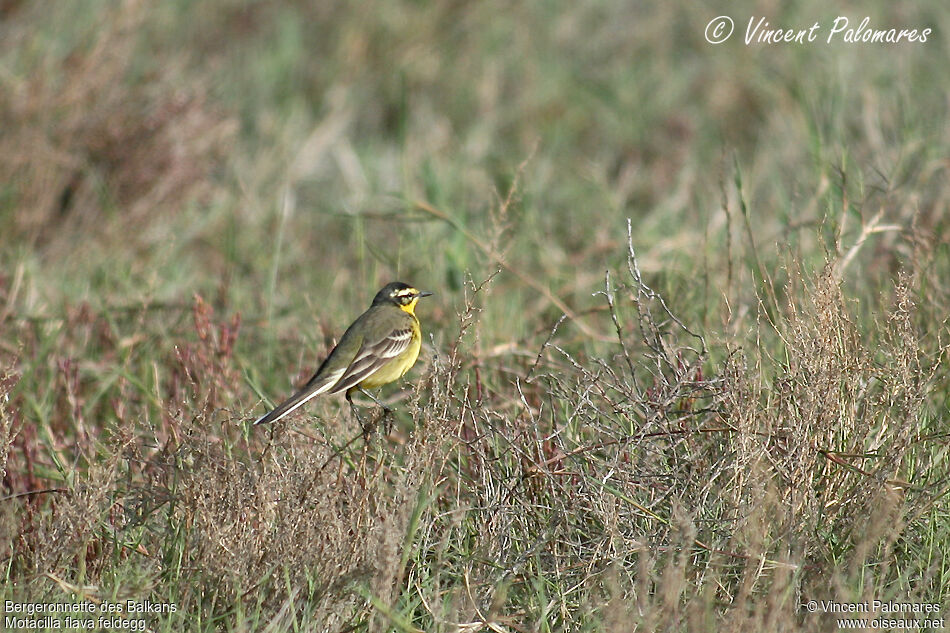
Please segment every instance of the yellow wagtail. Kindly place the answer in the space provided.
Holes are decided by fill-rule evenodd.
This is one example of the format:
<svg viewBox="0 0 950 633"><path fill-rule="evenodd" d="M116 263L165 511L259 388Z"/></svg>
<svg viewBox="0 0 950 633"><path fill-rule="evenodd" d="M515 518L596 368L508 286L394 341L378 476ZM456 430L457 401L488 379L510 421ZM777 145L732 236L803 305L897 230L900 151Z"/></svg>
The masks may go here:
<svg viewBox="0 0 950 633"><path fill-rule="evenodd" d="M269 423L277 421L320 394L345 392L347 401L353 406L352 393L359 390L385 409L387 408L365 390L373 389L394 381L403 376L416 362L421 346L421 331L419 321L413 311L419 299L433 293L421 291L405 283L392 282L381 289L375 296L369 309L353 322L310 380L303 387L274 409L257 420L253 424Z"/></svg>

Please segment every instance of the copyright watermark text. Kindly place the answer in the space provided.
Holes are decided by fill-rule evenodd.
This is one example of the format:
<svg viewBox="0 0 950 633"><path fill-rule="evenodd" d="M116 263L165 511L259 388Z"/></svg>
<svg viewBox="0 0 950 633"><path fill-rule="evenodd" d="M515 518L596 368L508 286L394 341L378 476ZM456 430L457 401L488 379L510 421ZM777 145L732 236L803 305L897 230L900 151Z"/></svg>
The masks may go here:
<svg viewBox="0 0 950 633"><path fill-rule="evenodd" d="M860 22L854 23L846 16L837 16L832 23L824 24L817 21L808 26L780 27L773 26L763 17L751 16L745 28L744 41L745 45L772 44L797 44L802 45L815 42L833 43L842 42L849 44L877 44L926 43L933 32L931 27L913 28L879 28L871 24L871 17L864 17ZM730 16L722 15L714 18L706 24L705 37L710 44L720 44L730 39L735 31L735 23Z"/></svg>
<svg viewBox="0 0 950 633"><path fill-rule="evenodd" d="M836 627L840 630L943 630L946 626L945 619L940 613L941 607L938 603L886 601L874 600L859 602L843 602L832 600L809 600L801 606L809 613L834 615Z"/></svg>

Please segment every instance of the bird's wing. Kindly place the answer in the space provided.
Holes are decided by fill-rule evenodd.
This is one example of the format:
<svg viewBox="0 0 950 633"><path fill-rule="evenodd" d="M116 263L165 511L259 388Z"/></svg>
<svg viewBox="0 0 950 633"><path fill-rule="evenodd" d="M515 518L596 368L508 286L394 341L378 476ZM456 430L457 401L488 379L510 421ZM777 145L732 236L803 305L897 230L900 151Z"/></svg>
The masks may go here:
<svg viewBox="0 0 950 633"><path fill-rule="evenodd" d="M375 314L367 312L346 331L337 345L307 384L271 411L255 421L254 425L275 422L298 408L316 396L325 393L337 393L350 389L364 380L407 349L411 343L413 332L411 320L396 329L389 327L381 333L374 332L374 322L385 323L374 318ZM357 332L365 333L352 359L344 356L345 350L355 348L348 341L358 335Z"/></svg>
<svg viewBox="0 0 950 633"><path fill-rule="evenodd" d="M329 388L328 393L337 393L348 390L357 385L404 352L409 348L413 335L413 329L410 324L387 332L383 337L373 341L365 340L358 353L337 381Z"/></svg>

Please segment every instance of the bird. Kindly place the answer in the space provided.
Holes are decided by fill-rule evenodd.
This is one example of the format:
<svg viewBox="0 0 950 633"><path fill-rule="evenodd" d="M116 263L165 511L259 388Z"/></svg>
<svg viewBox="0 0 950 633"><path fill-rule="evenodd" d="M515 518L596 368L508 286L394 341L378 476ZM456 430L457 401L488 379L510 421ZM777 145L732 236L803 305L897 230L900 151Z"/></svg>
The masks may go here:
<svg viewBox="0 0 950 633"><path fill-rule="evenodd" d="M343 392L351 407L355 407L351 396L358 390L388 411L387 407L365 390L377 388L401 378L415 363L419 355L422 339L420 323L414 311L419 298L433 295L402 282L391 282L377 292L370 307L349 326L339 341L306 384L278 406L256 420L254 425L276 422L319 395Z"/></svg>

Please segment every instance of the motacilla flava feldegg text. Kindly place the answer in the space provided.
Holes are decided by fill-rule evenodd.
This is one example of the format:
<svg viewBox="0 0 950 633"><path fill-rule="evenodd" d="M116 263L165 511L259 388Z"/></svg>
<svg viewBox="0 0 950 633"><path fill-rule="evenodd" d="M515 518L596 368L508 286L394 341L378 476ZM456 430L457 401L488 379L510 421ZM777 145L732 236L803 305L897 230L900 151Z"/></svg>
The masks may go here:
<svg viewBox="0 0 950 633"><path fill-rule="evenodd" d="M352 405L352 392L360 391L382 406L366 389L373 389L399 379L415 364L420 351L422 338L420 324L414 310L419 298L432 295L401 282L391 282L376 293L370 308L352 323L310 380L303 387L274 409L256 420L254 424L268 423L277 421L320 394L333 394L345 391L347 401Z"/></svg>

